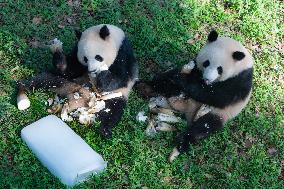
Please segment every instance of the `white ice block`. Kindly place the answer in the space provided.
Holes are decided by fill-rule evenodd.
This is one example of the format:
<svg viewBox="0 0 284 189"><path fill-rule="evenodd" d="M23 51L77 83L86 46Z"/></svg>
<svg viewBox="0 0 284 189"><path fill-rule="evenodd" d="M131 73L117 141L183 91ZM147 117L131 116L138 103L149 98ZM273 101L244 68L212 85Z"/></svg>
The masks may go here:
<svg viewBox="0 0 284 189"><path fill-rule="evenodd" d="M62 183L69 186L73 186L88 179L92 174L96 174L103 170L108 163L97 153L79 136L67 125L59 118L53 115L49 115L27 126L21 130L21 136L28 146L40 161L49 171L60 179Z"/></svg>

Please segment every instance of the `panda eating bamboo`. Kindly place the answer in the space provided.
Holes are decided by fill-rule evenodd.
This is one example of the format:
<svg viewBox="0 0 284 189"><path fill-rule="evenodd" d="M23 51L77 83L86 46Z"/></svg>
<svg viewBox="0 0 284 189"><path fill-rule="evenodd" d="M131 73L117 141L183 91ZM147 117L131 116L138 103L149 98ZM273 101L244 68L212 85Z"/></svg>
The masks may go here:
<svg viewBox="0 0 284 189"><path fill-rule="evenodd" d="M101 122L100 132L106 137L111 137L112 133L112 128L117 125L121 118L128 99L129 94L138 77L138 67L131 45L123 31L114 25L102 24L87 29L82 33L76 31L76 35L79 40L72 52L66 56L62 48L62 44L58 43L52 46L54 70L45 72L27 80L18 81L18 90L17 105L20 110L24 110L30 106L30 101L26 95L26 91L34 89L44 88L52 91L61 96L66 97L68 101L65 107L69 112L78 108L87 107L92 98L92 92L83 86L90 83L101 94L106 92L120 95L109 98L105 98L105 104L104 111L94 111L97 120ZM79 93L81 98L74 100L74 93ZM99 98L104 98L100 96Z"/></svg>
<svg viewBox="0 0 284 189"><path fill-rule="evenodd" d="M157 75L152 81L139 83L137 87L143 90L139 93L143 94L147 90L148 96L160 94L168 98L169 103L172 108L185 114L187 119L188 127L178 142L171 155L169 160L173 161L177 155L188 150L189 143L194 143L201 139L222 128L227 121L238 115L247 104L250 98L252 91L253 67L253 58L246 48L236 41L228 37L218 37L217 31L212 31L208 36L208 42L199 52L195 60L186 65L181 69L174 69ZM178 97L182 92L185 96L184 98Z"/></svg>

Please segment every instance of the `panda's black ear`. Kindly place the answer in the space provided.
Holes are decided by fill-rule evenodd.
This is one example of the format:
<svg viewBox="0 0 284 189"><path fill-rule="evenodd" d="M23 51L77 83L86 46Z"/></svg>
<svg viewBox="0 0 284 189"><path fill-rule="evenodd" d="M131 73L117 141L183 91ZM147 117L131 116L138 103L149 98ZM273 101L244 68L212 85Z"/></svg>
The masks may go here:
<svg viewBox="0 0 284 189"><path fill-rule="evenodd" d="M101 38L105 40L106 37L109 36L110 33L108 28L105 24L100 30L99 34Z"/></svg>
<svg viewBox="0 0 284 189"><path fill-rule="evenodd" d="M76 29L75 30L75 34L77 39L79 40L81 38L82 32L80 30Z"/></svg>
<svg viewBox="0 0 284 189"><path fill-rule="evenodd" d="M232 55L234 59L239 61L243 59L245 56L245 54L244 53L239 51L237 51L233 52L233 55Z"/></svg>
<svg viewBox="0 0 284 189"><path fill-rule="evenodd" d="M218 36L218 33L214 30L213 30L209 33L208 38L208 42L212 42L217 40Z"/></svg>

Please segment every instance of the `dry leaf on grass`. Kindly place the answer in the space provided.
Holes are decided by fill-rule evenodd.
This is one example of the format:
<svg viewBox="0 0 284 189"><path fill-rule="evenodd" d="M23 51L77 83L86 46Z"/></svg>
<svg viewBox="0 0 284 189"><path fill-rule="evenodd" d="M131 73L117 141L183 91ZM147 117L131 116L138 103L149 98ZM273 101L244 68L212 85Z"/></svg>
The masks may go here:
<svg viewBox="0 0 284 189"><path fill-rule="evenodd" d="M283 42L279 42L278 45L278 50L280 51L284 51L284 40Z"/></svg>
<svg viewBox="0 0 284 189"><path fill-rule="evenodd" d="M36 39L33 38L31 41L29 41L30 46L33 48L39 48L41 46L40 42Z"/></svg>
<svg viewBox="0 0 284 189"><path fill-rule="evenodd" d="M68 18L66 19L69 24L71 24L73 22L71 18Z"/></svg>
<svg viewBox="0 0 284 189"><path fill-rule="evenodd" d="M41 16L37 16L33 18L32 21L33 23L37 25L41 23L42 21L42 17Z"/></svg>
<svg viewBox="0 0 284 189"><path fill-rule="evenodd" d="M274 155L277 151L277 149L273 147L269 147L267 151L269 155Z"/></svg>
<svg viewBox="0 0 284 189"><path fill-rule="evenodd" d="M60 24L59 23L58 28L62 29L66 27L64 26L66 25Z"/></svg>
<svg viewBox="0 0 284 189"><path fill-rule="evenodd" d="M170 176L165 176L163 179L164 182L167 183L171 183L171 180L174 178Z"/></svg>
<svg viewBox="0 0 284 189"><path fill-rule="evenodd" d="M249 148L254 144L248 139L247 139L244 144L244 147Z"/></svg>
<svg viewBox="0 0 284 189"><path fill-rule="evenodd" d="M192 45L198 41L201 40L202 37L201 36L198 32L197 34L195 34L193 38L190 39L186 42L191 45Z"/></svg>
<svg viewBox="0 0 284 189"><path fill-rule="evenodd" d="M191 45L195 43L195 40L194 39L190 39L186 42Z"/></svg>

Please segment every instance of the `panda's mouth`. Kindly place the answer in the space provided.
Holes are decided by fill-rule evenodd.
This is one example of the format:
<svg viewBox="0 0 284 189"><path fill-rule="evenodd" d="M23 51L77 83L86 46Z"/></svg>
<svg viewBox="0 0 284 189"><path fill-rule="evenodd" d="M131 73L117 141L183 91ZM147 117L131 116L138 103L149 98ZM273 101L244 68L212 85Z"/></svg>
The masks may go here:
<svg viewBox="0 0 284 189"><path fill-rule="evenodd" d="M93 77L91 78L96 78L97 74L97 72L95 71L88 71L89 76Z"/></svg>
<svg viewBox="0 0 284 189"><path fill-rule="evenodd" d="M207 79L204 79L204 83L207 85L209 85L213 83L214 82Z"/></svg>
<svg viewBox="0 0 284 189"><path fill-rule="evenodd" d="M220 76L220 75L217 71L217 69L213 68L206 68L203 72L203 80L206 85L210 85L219 80Z"/></svg>
<svg viewBox="0 0 284 189"><path fill-rule="evenodd" d="M94 72L98 73L105 70L108 70L108 66L103 62L99 62L94 60L90 60L88 63L88 71L90 72Z"/></svg>
<svg viewBox="0 0 284 189"><path fill-rule="evenodd" d="M91 70L93 71L88 71L89 74L93 73L97 73L97 70Z"/></svg>

